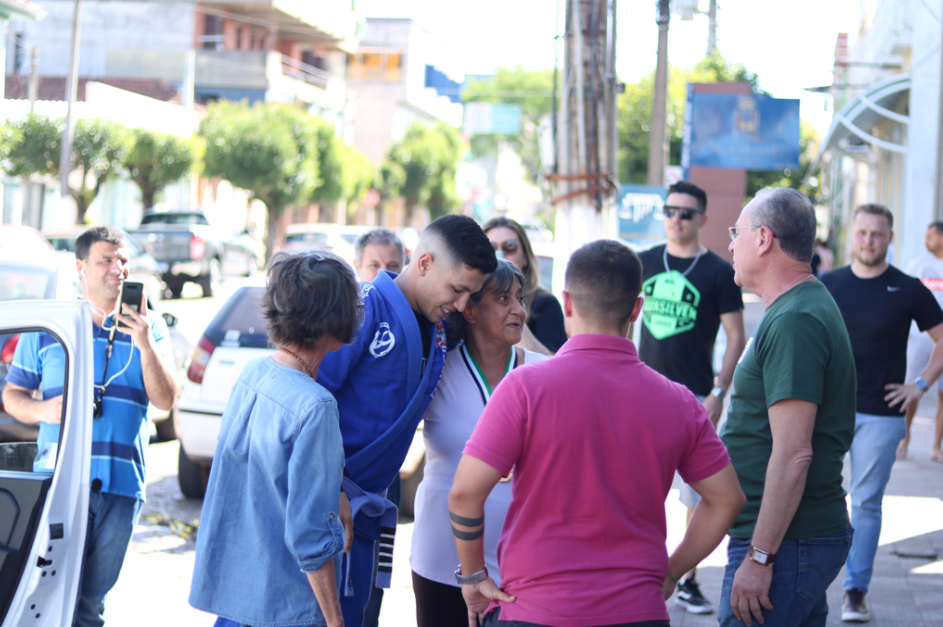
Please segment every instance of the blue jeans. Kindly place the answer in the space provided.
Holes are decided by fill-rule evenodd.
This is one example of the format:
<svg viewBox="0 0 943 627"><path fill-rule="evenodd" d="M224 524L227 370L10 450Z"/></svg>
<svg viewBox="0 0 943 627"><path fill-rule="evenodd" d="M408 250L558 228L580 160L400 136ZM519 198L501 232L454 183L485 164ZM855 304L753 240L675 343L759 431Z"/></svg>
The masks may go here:
<svg viewBox="0 0 943 627"><path fill-rule="evenodd" d="M864 593L868 592L882 524L882 501L896 456L897 445L907 432L903 417L884 417L857 413L854 437L850 451L851 474L849 483L851 502L851 523L855 531L855 539L846 563L846 577L843 583L843 590L855 588Z"/></svg>
<svg viewBox="0 0 943 627"><path fill-rule="evenodd" d="M763 609L764 627L816 627L825 625L828 612L826 593L828 587L837 576L846 559L852 541L853 531L851 527L844 531L824 537L795 540L784 540L779 548L773 568L773 577L768 595L774 611ZM730 605L731 590L736 572L746 557L750 544L749 540L730 538L728 545L728 563L725 570L721 598L718 609L718 620L721 627L746 625L743 621L737 619ZM759 624L752 618L754 625Z"/></svg>
<svg viewBox="0 0 943 627"><path fill-rule="evenodd" d="M73 623L74 627L96 627L104 625L103 615L105 598L118 579L143 502L137 499L101 492L90 492L86 543L82 566L81 587Z"/></svg>

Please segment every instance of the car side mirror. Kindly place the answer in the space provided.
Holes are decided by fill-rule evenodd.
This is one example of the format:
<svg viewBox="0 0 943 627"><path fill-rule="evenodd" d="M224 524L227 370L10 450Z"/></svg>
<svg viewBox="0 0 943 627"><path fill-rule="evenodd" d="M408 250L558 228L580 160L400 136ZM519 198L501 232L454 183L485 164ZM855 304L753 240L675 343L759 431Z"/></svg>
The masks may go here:
<svg viewBox="0 0 943 627"><path fill-rule="evenodd" d="M176 325L178 321L176 317L172 313L163 312L162 316L168 328L172 328Z"/></svg>

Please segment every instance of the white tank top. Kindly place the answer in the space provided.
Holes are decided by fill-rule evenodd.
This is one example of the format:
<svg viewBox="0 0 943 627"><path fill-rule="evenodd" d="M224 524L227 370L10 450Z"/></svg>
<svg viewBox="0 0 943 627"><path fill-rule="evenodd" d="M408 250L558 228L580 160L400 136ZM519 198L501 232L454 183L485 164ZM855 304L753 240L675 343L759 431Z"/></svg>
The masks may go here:
<svg viewBox="0 0 943 627"><path fill-rule="evenodd" d="M454 571L459 562L448 513L448 495L466 443L471 436L484 408L487 391L482 389L474 365L466 358L461 347L451 350L447 355L442 374L435 396L424 414L423 434L427 459L423 478L415 497L415 516L410 559L411 569L426 579L457 587ZM497 545L511 499L511 482L502 482L497 484L485 503L485 525L484 544L486 565L491 576L500 585L500 578L496 555ZM547 356L525 350L523 365L547 359Z"/></svg>

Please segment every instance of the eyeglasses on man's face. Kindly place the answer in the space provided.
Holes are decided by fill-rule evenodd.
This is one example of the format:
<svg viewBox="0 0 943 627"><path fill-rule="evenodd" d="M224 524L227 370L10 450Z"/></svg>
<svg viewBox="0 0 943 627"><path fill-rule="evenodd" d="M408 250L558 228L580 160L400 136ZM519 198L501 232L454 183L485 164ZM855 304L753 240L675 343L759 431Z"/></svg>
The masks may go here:
<svg viewBox="0 0 943 627"><path fill-rule="evenodd" d="M500 242L492 241L490 242L493 247L495 251L500 250L506 254L515 252L518 248L518 243L516 239L510 239Z"/></svg>
<svg viewBox="0 0 943 627"><path fill-rule="evenodd" d="M673 219L677 213L679 219L689 221L693 219L695 214L702 214L705 212L699 209L677 206L667 205L663 207L662 212L667 219Z"/></svg>
<svg viewBox="0 0 943 627"><path fill-rule="evenodd" d="M749 229L753 230L761 228L766 225L760 225L754 226L748 225L746 226L736 226L728 227L728 232L732 241L736 239L738 235L738 231L745 229ZM768 225L767 227L774 238L778 237L777 236Z"/></svg>
<svg viewBox="0 0 943 627"><path fill-rule="evenodd" d="M731 239L733 242L737 236L739 231L743 229L752 229L757 227L747 226L732 226L728 228L728 232Z"/></svg>

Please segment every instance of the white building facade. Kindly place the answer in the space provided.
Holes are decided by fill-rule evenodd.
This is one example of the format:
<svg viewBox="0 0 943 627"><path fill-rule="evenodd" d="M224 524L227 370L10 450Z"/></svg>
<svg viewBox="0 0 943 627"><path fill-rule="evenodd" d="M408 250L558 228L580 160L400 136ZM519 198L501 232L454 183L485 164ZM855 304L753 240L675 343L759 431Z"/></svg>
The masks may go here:
<svg viewBox="0 0 943 627"><path fill-rule="evenodd" d="M822 145L820 158L808 175L820 177L830 210L832 233L837 238L839 266L849 261L851 216L855 206L872 201L888 206L895 216L895 241L888 260L902 268L912 258L925 252L923 241L927 225L943 217L941 187L941 41L943 37L943 0L861 0L859 30L850 45L847 37L839 36L832 93L835 105L835 117Z"/></svg>

